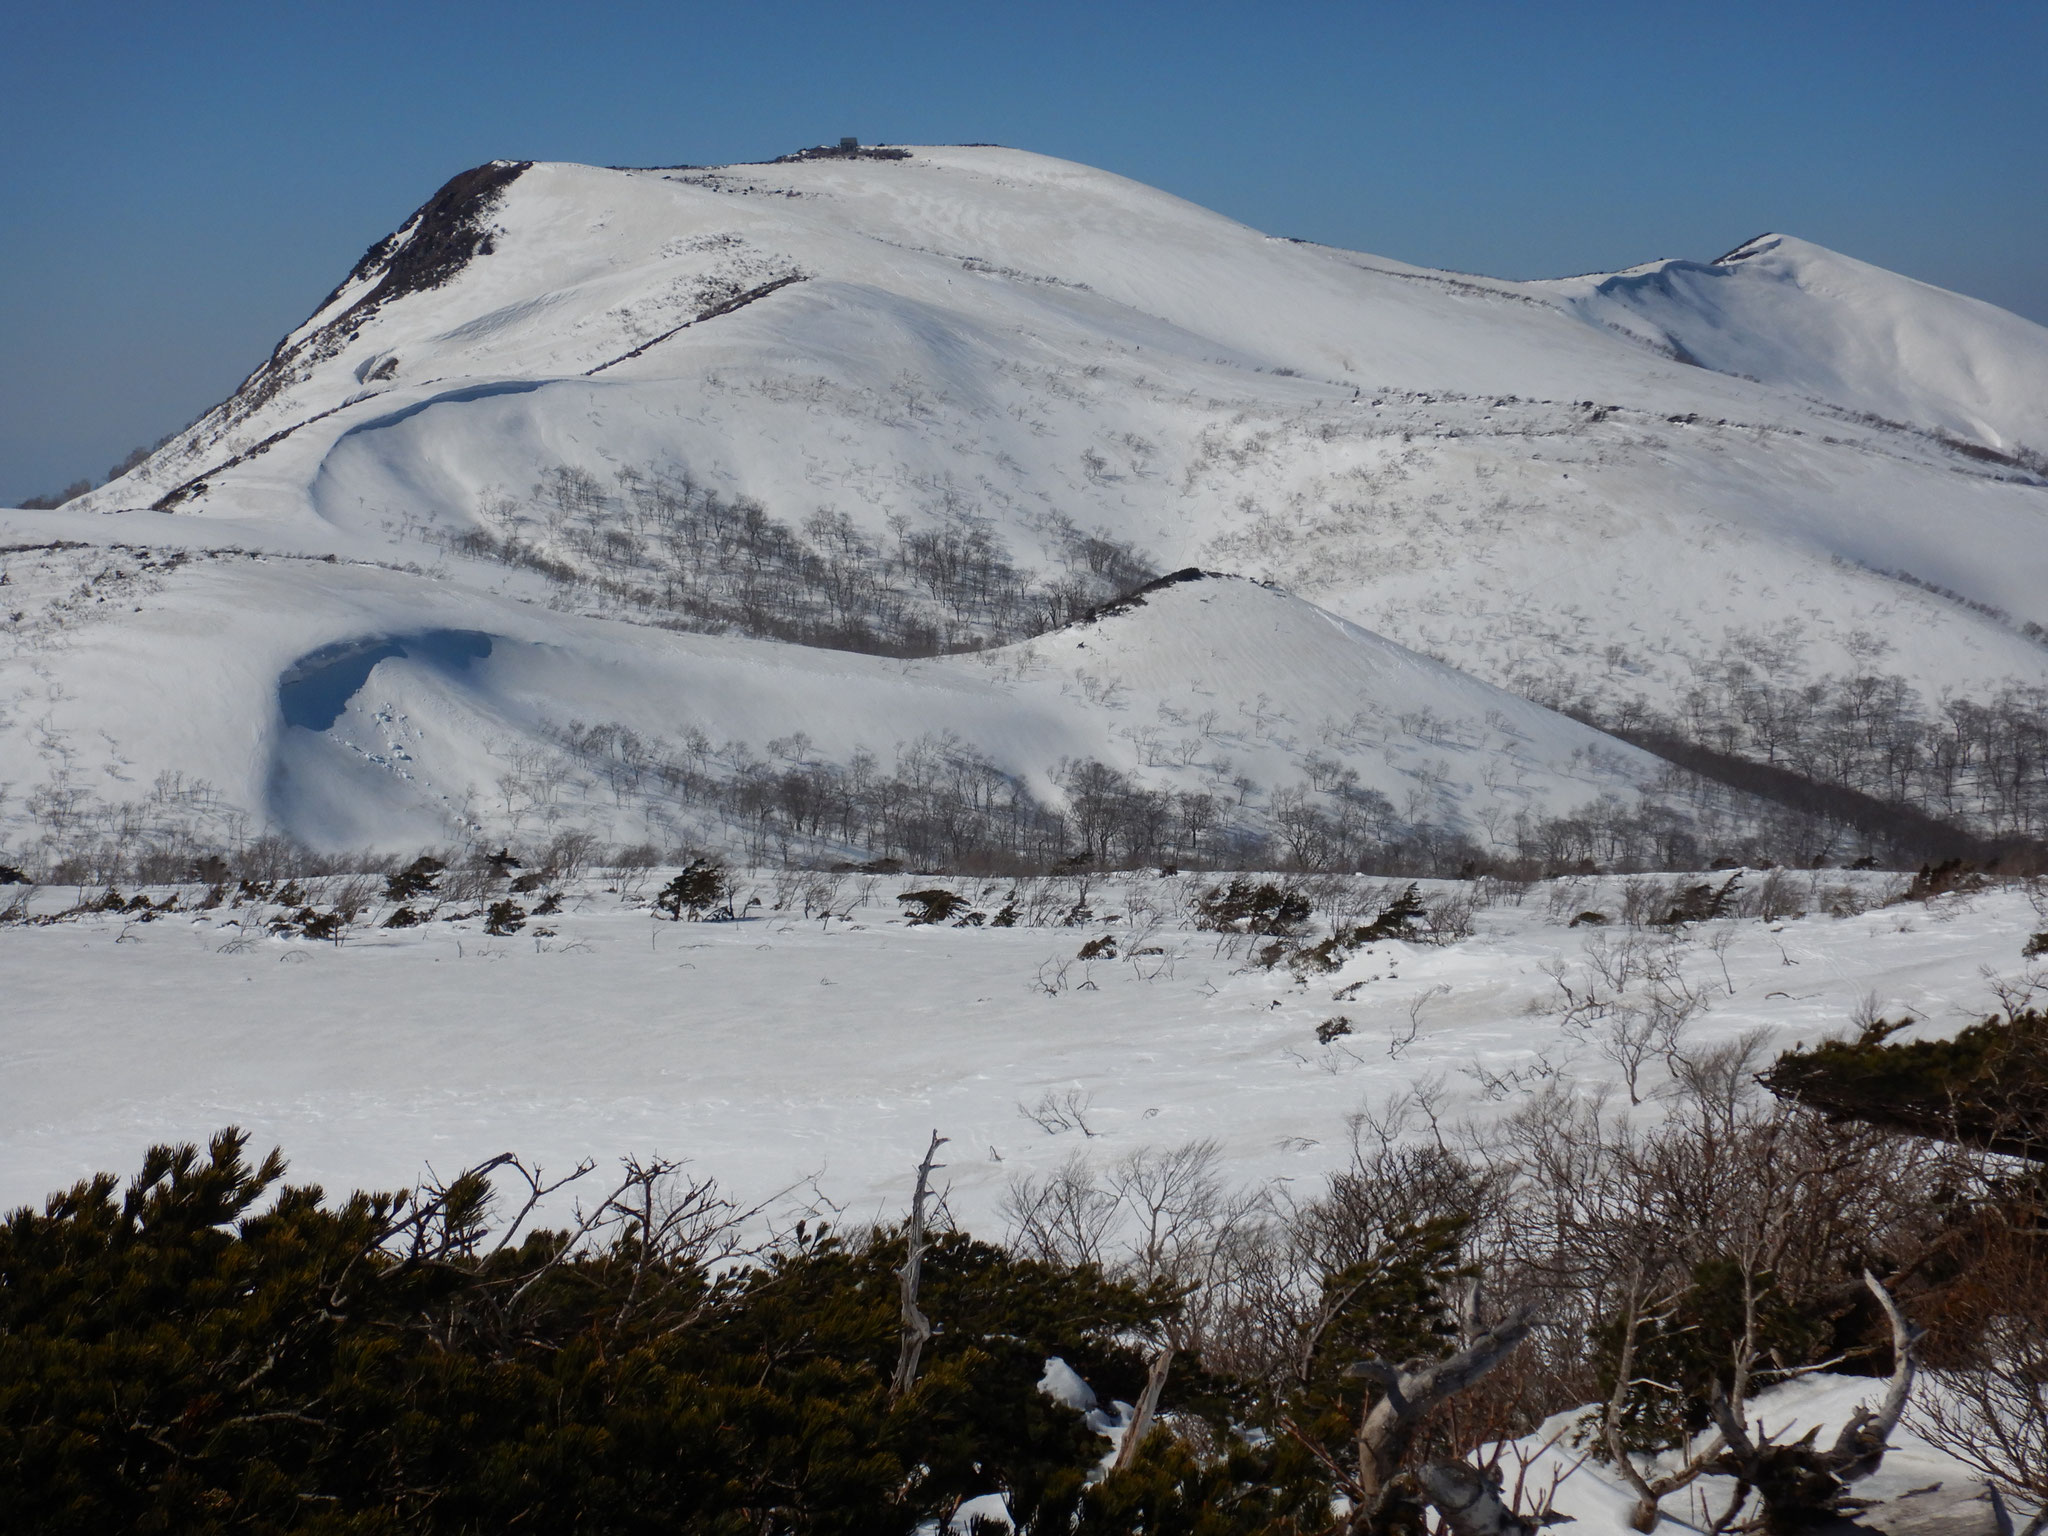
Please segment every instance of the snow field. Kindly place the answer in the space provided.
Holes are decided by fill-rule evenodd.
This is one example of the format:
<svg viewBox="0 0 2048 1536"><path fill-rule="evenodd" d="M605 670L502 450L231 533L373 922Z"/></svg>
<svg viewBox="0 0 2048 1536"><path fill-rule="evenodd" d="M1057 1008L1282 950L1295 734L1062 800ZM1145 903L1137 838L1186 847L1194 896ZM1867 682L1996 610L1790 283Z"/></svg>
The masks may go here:
<svg viewBox="0 0 2048 1536"><path fill-rule="evenodd" d="M554 915L507 939L483 935L481 915L399 931L355 927L341 946L268 936L248 908L0 926L0 981L10 1002L0 1094L0 1205L30 1202L95 1170L129 1168L145 1145L239 1124L292 1157L294 1176L338 1188L399 1185L512 1149L553 1169L634 1152L686 1157L747 1198L823 1198L855 1220L893 1218L929 1131L948 1135L947 1203L957 1221L991 1232L1008 1182L1083 1155L1103 1164L1131 1151L1215 1138L1234 1181L1314 1185L1348 1158L1347 1116L1403 1099L1447 1125L1487 1122L1554 1082L1627 1097L1601 1028L1566 1028L1556 966L1578 986L1593 954L1636 941L1666 957L1703 1003L1682 1036L1697 1051L1761 1030L1768 1052L1844 1030L1867 998L1938 1033L1991 1013L2040 917L2016 888L1769 923L1749 918L1694 925L1679 937L1563 926L1579 910L1619 911L1618 883L1590 881L1478 909L1472 937L1443 946L1383 941L1313 980L1251 965L1245 941L1193 930L1181 904L1205 876L1095 882L1081 927L905 927L896 893L945 883L992 913L1013 883L844 876L829 920L773 909L775 877L741 880L765 904L740 923L667 923L645 906L659 873L630 895L586 880ZM1796 882L1840 903L1849 884L1879 900L1885 881L1833 873ZM1668 1073L1652 1054L1638 1087L1652 1115ZM1108 933L1127 958L1078 961L1081 945ZM29 909L58 911L76 895L44 889ZM1316 1026L1341 1015L1350 1031L1319 1045ZM1451 883L1422 883L1429 898L1467 894ZM1401 887L1360 881L1366 904Z"/></svg>

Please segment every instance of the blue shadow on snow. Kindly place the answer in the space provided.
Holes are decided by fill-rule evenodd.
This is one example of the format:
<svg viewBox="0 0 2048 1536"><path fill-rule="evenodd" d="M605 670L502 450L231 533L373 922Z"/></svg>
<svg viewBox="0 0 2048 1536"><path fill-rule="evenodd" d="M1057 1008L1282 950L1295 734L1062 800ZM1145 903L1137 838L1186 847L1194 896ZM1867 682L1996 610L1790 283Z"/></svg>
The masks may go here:
<svg viewBox="0 0 2048 1536"><path fill-rule="evenodd" d="M320 733L330 728L379 662L393 657L417 660L446 671L460 672L492 653L493 637L478 631L440 629L407 635L364 638L321 647L300 658L280 677L277 694L285 724Z"/></svg>
<svg viewBox="0 0 2048 1536"><path fill-rule="evenodd" d="M542 389L547 381L504 381L471 385L440 393L349 428L337 441L394 426L435 406L464 403L504 395L529 393Z"/></svg>

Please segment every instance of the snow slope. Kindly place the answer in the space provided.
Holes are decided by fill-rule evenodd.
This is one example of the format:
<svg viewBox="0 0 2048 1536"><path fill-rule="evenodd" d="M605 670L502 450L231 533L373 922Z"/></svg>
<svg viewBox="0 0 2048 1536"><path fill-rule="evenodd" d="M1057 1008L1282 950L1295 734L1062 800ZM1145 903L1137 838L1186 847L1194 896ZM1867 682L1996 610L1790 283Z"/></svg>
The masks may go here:
<svg viewBox="0 0 2048 1536"><path fill-rule="evenodd" d="M636 487L689 482L795 529L823 510L878 547L921 528L984 536L1029 578L1057 577L1083 534L1123 541L1161 570L1191 564L1271 580L1331 613L1493 684L1538 697L1672 706L1731 632L1774 627L1809 673L1844 669L1878 637L1894 670L1927 701L2048 679L2048 650L2024 626L2048 624L2048 487L2018 456L2040 433L2048 331L1782 236L1754 242L1709 268L1670 262L1609 277L1520 284L1446 274L1268 236L1121 177L1013 150L949 147L884 158L637 171L503 162L464 174L362 263L234 397L124 478L54 513L0 513L0 544L141 551L193 550L209 574L157 575L167 609L85 599L46 625L36 602L71 603L70 576L21 570L42 556L13 555L3 752L17 801L51 782L101 795L172 772L230 786L240 811L326 836L456 814L538 727L544 686L557 716L679 721L677 674L745 655L747 709L703 724L761 742L778 714L817 738L884 743L950 729L1029 776L1045 771L1022 737L1140 767L1165 755L1179 703L1134 691L1119 714L1070 676L1056 731L1028 677L989 693L992 659L910 667L897 706L885 666L659 633L662 609L591 587L590 550L622 526ZM341 747L309 747L279 725L276 682L310 653L446 629L502 637L475 667L394 654L376 661ZM1312 679L1321 658L1279 674L1252 650L1233 656L1222 709L1271 693L1297 760L1323 722L1352 717ZM444 756L396 781L380 709L442 734ZM1577 748L1546 724L1546 787L1531 796L1556 805ZM862 677L845 714L812 720L819 675ZM1467 720L1507 705L1459 686L1437 713ZM1219 669L1178 655L1190 638L1146 641L1191 679ZM1364 776L1400 801L1415 774ZM1460 759L1439 782L1484 779Z"/></svg>
<svg viewBox="0 0 2048 1536"><path fill-rule="evenodd" d="M1584 317L1671 351L1703 367L1787 388L1857 411L1936 429L1996 450L2048 452L2048 331L1991 305L1911 280L1790 236L1766 233L1709 264L1671 260L1610 276L1554 284Z"/></svg>
<svg viewBox="0 0 2048 1536"><path fill-rule="evenodd" d="M243 392L85 508L152 505L259 525L264 540L353 554L478 531L522 533L553 549L533 488L547 470L683 472L798 524L822 506L868 530L969 521L991 529L1025 566L1052 560L1048 530L1063 521L1137 544L1161 569L1195 563L1277 580L1396 639L1506 683L1532 650L1590 691L1669 701L1686 683L1684 661L1738 628L1809 614L1805 651L1815 671L1845 666L1847 633L1876 627L1898 636L1891 664L1927 695L2041 675L2048 657L2015 627L2048 621L2037 573L2048 561L2040 475L1950 444L2010 455L2041 443L2048 332L2017 317L1783 237L1765 237L1711 266L1667 262L1603 278L1520 284L1457 276L1272 238L1120 177L1012 150L917 149L906 158L633 172L564 165L499 166L496 200L466 215L489 244L439 283L382 298L375 260L295 333ZM1901 573L2004 612L2004 620L1892 579ZM405 250L448 231L423 218ZM1632 658L1624 679L1602 658L1616 645Z"/></svg>
<svg viewBox="0 0 2048 1536"><path fill-rule="evenodd" d="M809 757L843 763L863 749L884 760L918 739L957 737L1048 802L1061 799L1053 777L1063 760L1093 758L1181 788L1212 787L1218 759L1273 786L1298 780L1311 753L1342 763L1409 815L1476 832L1519 810L1561 815L1606 792L1630 796L1659 766L1641 752L1334 618L1300 599L1229 578L1175 582L1119 612L1012 647L913 662L736 637L681 634L572 616L379 567L222 555L151 565L146 557L57 550L9 559L10 589L46 595L40 637L0 663L0 696L18 701L0 738L0 780L25 788L56 777L79 796L119 804L172 771L268 825L320 846L410 848L483 829L516 834L532 804L503 788L515 766L548 755L562 726L617 725L671 743L692 732L759 751L802 733ZM715 827L677 829L566 765L548 803L620 842L690 833L715 842ZM64 608L82 569L126 573L97 584L116 599ZM33 804L8 805L25 837Z"/></svg>

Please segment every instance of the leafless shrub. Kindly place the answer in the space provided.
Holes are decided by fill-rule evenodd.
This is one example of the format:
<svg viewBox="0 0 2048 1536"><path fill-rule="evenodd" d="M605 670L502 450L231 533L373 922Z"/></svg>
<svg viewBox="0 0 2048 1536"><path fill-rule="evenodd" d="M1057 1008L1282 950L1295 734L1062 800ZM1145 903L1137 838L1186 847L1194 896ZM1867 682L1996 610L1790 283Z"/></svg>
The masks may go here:
<svg viewBox="0 0 2048 1536"><path fill-rule="evenodd" d="M1842 880L1830 881L1824 879L1818 871L1810 877L1807 904L1808 909L1823 912L1834 918L1855 917L1870 909L1872 903L1867 899L1864 889L1855 882Z"/></svg>
<svg viewBox="0 0 2048 1536"><path fill-rule="evenodd" d="M1623 883L1620 915L1624 924L1632 929L1639 929L1661 920L1672 908L1676 889L1676 883L1648 877L1631 877Z"/></svg>
<svg viewBox="0 0 2048 1536"><path fill-rule="evenodd" d="M324 899L334 913L346 924L353 924L360 920L362 914L378 900L384 885L383 879L362 874L358 874L332 881Z"/></svg>
<svg viewBox="0 0 2048 1536"><path fill-rule="evenodd" d="M1096 1133L1088 1125L1085 1117L1092 1104L1092 1094L1077 1087L1063 1090L1047 1090L1036 1104L1028 1107L1020 1101L1018 1107L1020 1115L1036 1124L1050 1136L1078 1130L1091 1139Z"/></svg>
<svg viewBox="0 0 2048 1536"><path fill-rule="evenodd" d="M1041 1179L1023 1175L1012 1182L999 1208L1009 1227L1009 1245L1026 1255L1048 1263L1103 1264L1105 1245L1117 1215L1115 1199L1097 1183L1094 1170L1084 1154L1076 1153L1063 1166Z"/></svg>
<svg viewBox="0 0 2048 1536"><path fill-rule="evenodd" d="M1018 908L1020 925L1032 927L1053 926L1067 909L1062 900L1063 893L1056 883L1048 878L1030 878L1019 881L1013 904Z"/></svg>
<svg viewBox="0 0 2048 1536"><path fill-rule="evenodd" d="M1101 1168L1079 1152L1046 1177L1023 1175L1011 1181L1000 1208L1008 1225L1010 1246L1032 1257L1067 1264L1091 1263L1146 1282L1163 1276L1195 1282L1211 1273L1218 1244L1256 1202L1229 1189L1222 1178L1220 1145L1206 1138L1166 1149L1140 1148Z"/></svg>
<svg viewBox="0 0 2048 1536"><path fill-rule="evenodd" d="M1058 996L1070 987L1069 975L1076 962L1075 957L1053 957L1042 962L1035 971L1033 987L1049 996Z"/></svg>
<svg viewBox="0 0 2048 1536"><path fill-rule="evenodd" d="M1653 1054L1655 1021L1647 1012L1630 1006L1621 1006L1612 1010L1597 1043L1601 1051L1620 1070L1631 1104L1641 1104L1639 1078L1642 1066Z"/></svg>
<svg viewBox="0 0 2048 1536"><path fill-rule="evenodd" d="M1402 1054L1419 1036L1421 1015L1428 1005L1439 997L1449 994L1453 990L1449 984L1436 984L1412 999L1406 1011L1406 1025L1389 1025L1389 1055L1398 1061Z"/></svg>
<svg viewBox="0 0 2048 1536"><path fill-rule="evenodd" d="M1480 905L1487 908L1502 905L1521 906L1535 883L1526 878L1510 875L1486 875L1473 882Z"/></svg>
<svg viewBox="0 0 2048 1536"><path fill-rule="evenodd" d="M1140 1149L1124 1156L1107 1171L1105 1182L1129 1217L1129 1271L1142 1280L1165 1277L1195 1281L1208 1273L1218 1240L1241 1216L1247 1204L1241 1196L1234 1197L1223 1182L1220 1144L1212 1139L1200 1139L1167 1149Z"/></svg>
<svg viewBox="0 0 2048 1536"><path fill-rule="evenodd" d="M813 872L797 891L805 918L830 914L839 908L842 883L841 876L825 872Z"/></svg>
<svg viewBox="0 0 2048 1536"><path fill-rule="evenodd" d="M274 881L327 873L326 861L318 859L308 850L290 839L276 835L265 835L252 840L240 852L233 861L236 872L241 878L254 881Z"/></svg>
<svg viewBox="0 0 2048 1536"><path fill-rule="evenodd" d="M536 856L535 861L540 872L552 880L567 882L579 879L599 852L601 844L596 834L588 829L570 829L559 832L546 843Z"/></svg>
<svg viewBox="0 0 2048 1536"><path fill-rule="evenodd" d="M613 850L603 870L603 883L629 901L643 895L653 870L660 864L660 852L649 843Z"/></svg>
<svg viewBox="0 0 2048 1536"><path fill-rule="evenodd" d="M1598 1429L1610 1458L1638 1492L1637 1527L1654 1525L1657 1501L1711 1469L1747 1475L1784 1452L1752 1431L1741 1404L1763 1385L1813 1367L1784 1353L1782 1319L1838 1315L1853 1299L1843 1268L1887 1250L1907 1261L1933 1239L1944 1154L1873 1131L1835 1124L1759 1095L1751 1078L1763 1041L1752 1034L1706 1052L1678 1053L1670 1118L1644 1127L1610 1114L1598 1103L1557 1092L1541 1097L1507 1125L1500 1153L1515 1169L1506 1252L1548 1294L1552 1318L1617 1341L1621 1356L1605 1367L1611 1391ZM1672 1327L1681 1305L1703 1285L1733 1288L1735 1323L1722 1325L1727 1402L1720 1443L1697 1446L1689 1418L1703 1403L1639 1375L1632 1353L1647 1334ZM1619 1433L1624 1415L1655 1443L1694 1449L1656 1479L1638 1468ZM1848 1452L1815 1451L1838 1474L1882 1456L1859 1442Z"/></svg>
<svg viewBox="0 0 2048 1536"><path fill-rule="evenodd" d="M1586 942L1577 966L1559 956L1542 964L1557 993L1553 1008L1568 1031L1593 1038L1601 1052L1619 1068L1632 1103L1643 1102L1642 1068L1654 1058L1674 1059L1690 1021L1707 1008L1706 994L1684 976L1683 959L1687 947L1682 939L1633 934L1615 942L1597 930Z"/></svg>
<svg viewBox="0 0 2048 1536"><path fill-rule="evenodd" d="M1666 1057L1676 1088L1688 1101L1708 1105L1737 1105L1750 1090L1756 1072L1768 1055L1772 1032L1759 1026L1717 1045L1690 1052L1681 1049L1674 1039L1666 1049Z"/></svg>
<svg viewBox="0 0 2048 1536"><path fill-rule="evenodd" d="M2035 1509L2031 1532L2048 1528L2048 1258L2039 1232L2020 1229L2002 1212L1969 1277L1987 1312L1967 1357L1941 1371L1935 1390L1920 1398L1909 1423L1929 1442L1984 1476L2007 1498Z"/></svg>
<svg viewBox="0 0 2048 1536"><path fill-rule="evenodd" d="M1575 876L1565 876L1546 882L1546 917L1553 922L1563 922L1597 904L1599 885L1597 880Z"/></svg>
<svg viewBox="0 0 2048 1536"><path fill-rule="evenodd" d="M1358 894L1359 880L1354 876L1342 873L1321 873L1300 879L1295 885L1310 901L1314 910L1333 930L1352 921L1362 912Z"/></svg>
<svg viewBox="0 0 2048 1536"><path fill-rule="evenodd" d="M477 847L461 858L449 860L448 868L441 875L437 893L444 902L465 904L481 900L499 885L500 870L491 863L485 850Z"/></svg>
<svg viewBox="0 0 2048 1536"><path fill-rule="evenodd" d="M1867 990L1852 1008L1848 1021L1851 1029L1858 1037L1867 1037L1884 1022L1887 1011L1879 995L1875 990Z"/></svg>
<svg viewBox="0 0 2048 1536"><path fill-rule="evenodd" d="M2038 922L2048 926L2048 876L2034 875L2020 881L2020 886L2033 911Z"/></svg>
<svg viewBox="0 0 2048 1536"><path fill-rule="evenodd" d="M1474 885L1468 883L1434 892L1425 898L1426 930L1429 943L1447 945L1470 937L1474 931L1475 919L1480 903L1480 893Z"/></svg>
<svg viewBox="0 0 2048 1536"><path fill-rule="evenodd" d="M1803 909L1798 878L1785 869L1773 869L1745 896L1743 903L1746 913L1768 923L1779 922L1802 915Z"/></svg>

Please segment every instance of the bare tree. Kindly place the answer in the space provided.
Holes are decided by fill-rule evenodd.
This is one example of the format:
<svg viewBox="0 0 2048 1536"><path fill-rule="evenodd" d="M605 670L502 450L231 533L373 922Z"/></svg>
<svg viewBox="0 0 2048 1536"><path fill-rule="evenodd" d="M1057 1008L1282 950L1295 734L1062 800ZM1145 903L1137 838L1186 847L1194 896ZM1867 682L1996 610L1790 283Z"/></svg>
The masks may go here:
<svg viewBox="0 0 2048 1536"><path fill-rule="evenodd" d="M1635 1374L1637 1344L1646 1315L1665 1312L1674 1307L1679 1297L1668 1294L1653 1300L1645 1296L1645 1278L1639 1273L1631 1277L1623 1318L1623 1334L1616 1367L1614 1388L1602 1410L1601 1431L1603 1444L1614 1467L1638 1497L1629 1520L1636 1531L1652 1532L1660 1519L1660 1500L1690 1485L1708 1471L1725 1444L1718 1435L1701 1448L1689 1448L1677 1466L1652 1478L1639 1468L1623 1436L1623 1413L1633 1391L1642 1384Z"/></svg>
<svg viewBox="0 0 2048 1536"><path fill-rule="evenodd" d="M1398 1366L1377 1359L1354 1362L1343 1374L1373 1380L1383 1389L1379 1398L1363 1413L1357 1437L1354 1482L1362 1502L1353 1515L1353 1526L1370 1529L1377 1525L1403 1466L1420 1420L1453 1395L1467 1389L1501 1363L1530 1332L1534 1317L1528 1309L1518 1309L1488 1328L1468 1328L1469 1342L1450 1355L1433 1362L1412 1360ZM1472 1469L1455 1462L1431 1461L1416 1474L1424 1493L1447 1516L1466 1523L1453 1529L1498 1536L1525 1530L1491 1494L1491 1508L1483 1484L1476 1488ZM1475 1313L1478 1290L1472 1292Z"/></svg>
<svg viewBox="0 0 2048 1536"><path fill-rule="evenodd" d="M1712 1469L1734 1477L1737 1485L1717 1530L1730 1525L1752 1492L1761 1496L1765 1529L1773 1531L1796 1530L1812 1523L1815 1516L1835 1513L1849 1483L1878 1470L1909 1397L1918 1366L1916 1346L1919 1336L1882 1283L1867 1270L1863 1279L1891 1322L1895 1365L1879 1409L1859 1407L1828 1449L1816 1446L1817 1428L1796 1441L1781 1444L1749 1421L1740 1376L1735 1391L1717 1390L1711 1408L1725 1447ZM1753 1309L1745 1331L1755 1332Z"/></svg>
<svg viewBox="0 0 2048 1536"><path fill-rule="evenodd" d="M2036 1510L2024 1536L2048 1532L2048 1251L2042 1247L2038 1211L1999 1209L1973 1266L1974 1287L1989 1303L1965 1357L1941 1370L1939 1388L1914 1405L1912 1427L1926 1440L1984 1476L2006 1498Z"/></svg>
<svg viewBox="0 0 2048 1536"><path fill-rule="evenodd" d="M917 1302L926 1242L925 1219L931 1173L941 1166L933 1162L938 1149L948 1141L934 1130L927 1150L919 1166L906 1234L906 1255L904 1267L898 1273L901 1291L902 1335L898 1361L890 1385L890 1399L898 1398L915 1384L923 1347L933 1335L933 1328Z"/></svg>
<svg viewBox="0 0 2048 1536"><path fill-rule="evenodd" d="M1139 1450L1153 1428L1159 1402L1168 1378L1175 1351L1171 1341L1158 1345L1148 1367L1146 1383L1135 1406L1131 1423L1125 1431L1112 1468L1113 1472L1124 1470L1133 1462Z"/></svg>

